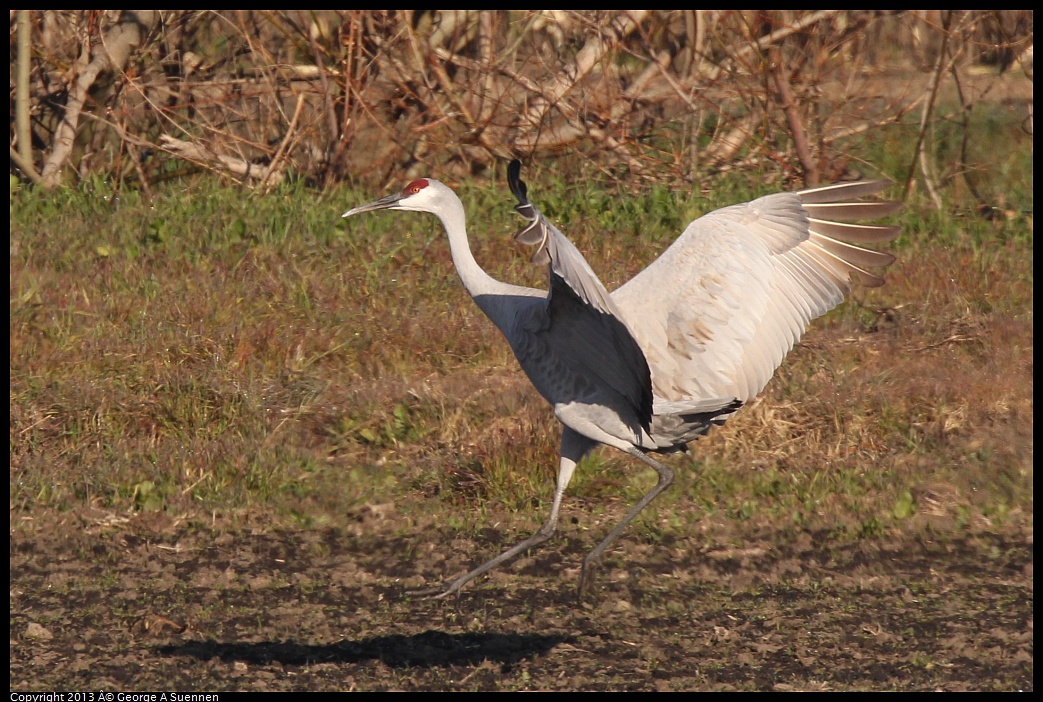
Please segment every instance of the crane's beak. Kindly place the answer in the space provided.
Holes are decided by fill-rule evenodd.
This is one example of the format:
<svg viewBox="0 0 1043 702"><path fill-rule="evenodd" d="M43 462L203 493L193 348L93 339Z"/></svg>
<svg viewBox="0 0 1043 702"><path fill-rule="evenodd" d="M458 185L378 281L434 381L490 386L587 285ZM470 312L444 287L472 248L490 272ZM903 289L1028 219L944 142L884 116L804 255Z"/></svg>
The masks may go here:
<svg viewBox="0 0 1043 702"><path fill-rule="evenodd" d="M370 203L353 208L344 213L342 217L346 218L360 213L377 210L386 209L394 209L399 201L403 199L403 193L396 193Z"/></svg>

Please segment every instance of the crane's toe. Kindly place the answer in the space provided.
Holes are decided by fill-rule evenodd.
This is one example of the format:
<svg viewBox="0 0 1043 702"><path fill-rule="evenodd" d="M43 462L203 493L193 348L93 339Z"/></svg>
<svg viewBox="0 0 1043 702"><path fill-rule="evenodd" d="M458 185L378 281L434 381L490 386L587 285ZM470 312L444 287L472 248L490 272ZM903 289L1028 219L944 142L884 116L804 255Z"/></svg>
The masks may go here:
<svg viewBox="0 0 1043 702"><path fill-rule="evenodd" d="M599 554L591 553L584 560L581 571L577 595L579 600L583 600L588 595L592 592L596 578L601 566L601 559Z"/></svg>
<svg viewBox="0 0 1043 702"><path fill-rule="evenodd" d="M459 587L454 588L454 582L447 584L443 584L428 588L407 591L406 596L426 599L443 599L451 595L459 593Z"/></svg>

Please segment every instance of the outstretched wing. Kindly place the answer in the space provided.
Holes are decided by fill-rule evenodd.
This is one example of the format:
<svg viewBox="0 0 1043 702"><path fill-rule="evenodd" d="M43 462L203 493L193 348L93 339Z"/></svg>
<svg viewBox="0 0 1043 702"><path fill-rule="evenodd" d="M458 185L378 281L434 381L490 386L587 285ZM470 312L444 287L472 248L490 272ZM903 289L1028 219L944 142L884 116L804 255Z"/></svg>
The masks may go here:
<svg viewBox="0 0 1043 702"><path fill-rule="evenodd" d="M734 397L744 402L760 392L810 322L839 304L855 281L871 287L883 284L883 279L869 269L886 268L895 257L853 244L889 242L898 235L899 228L849 222L893 214L901 205L893 202L851 202L847 200L877 193L889 185L888 181L861 181L768 196L712 212L690 223L679 239L642 272L612 294L613 300L640 344L650 366L656 397L677 401L692 398Z"/></svg>
<svg viewBox="0 0 1043 702"><path fill-rule="evenodd" d="M532 258L535 263L549 265L550 291L547 301L547 341L556 359L568 367L571 375L586 378L599 387L610 388L623 397L632 408L642 427L647 431L652 417L653 403L650 369L641 348L624 322L612 297L575 246L527 200L527 187L520 178L520 162L514 159L508 166L508 184L519 203L515 209L530 223L515 236L519 242L538 247Z"/></svg>
<svg viewBox="0 0 1043 702"><path fill-rule="evenodd" d="M508 166L508 185L519 203L514 209L530 223L514 236L519 243L537 247L531 258L532 262L538 265L549 264L551 275L556 275L582 300L599 311L609 314L616 314L617 308L610 295L582 255L565 235L546 219L542 214L527 198L527 187L520 177L520 161L514 159Z"/></svg>

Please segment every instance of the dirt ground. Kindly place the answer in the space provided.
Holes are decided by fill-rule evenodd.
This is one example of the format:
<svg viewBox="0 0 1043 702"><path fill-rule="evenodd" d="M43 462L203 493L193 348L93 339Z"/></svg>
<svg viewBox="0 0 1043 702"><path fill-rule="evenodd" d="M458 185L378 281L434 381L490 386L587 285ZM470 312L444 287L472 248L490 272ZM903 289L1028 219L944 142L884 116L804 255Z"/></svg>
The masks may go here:
<svg viewBox="0 0 1043 702"><path fill-rule="evenodd" d="M572 690L1033 690L1033 537L1029 526L934 537L930 528L860 538L750 526L742 529L709 525L698 534L664 531L653 545L634 532L624 536L606 560L592 597L578 603L575 593L579 563L597 537L574 519L550 545L467 587L460 597L438 602L410 597L408 591L456 574L521 536L509 526L464 538L377 507L358 516L357 529L257 529L251 534L180 524L160 513L125 519L94 513L11 525L11 690L21 690Z"/></svg>

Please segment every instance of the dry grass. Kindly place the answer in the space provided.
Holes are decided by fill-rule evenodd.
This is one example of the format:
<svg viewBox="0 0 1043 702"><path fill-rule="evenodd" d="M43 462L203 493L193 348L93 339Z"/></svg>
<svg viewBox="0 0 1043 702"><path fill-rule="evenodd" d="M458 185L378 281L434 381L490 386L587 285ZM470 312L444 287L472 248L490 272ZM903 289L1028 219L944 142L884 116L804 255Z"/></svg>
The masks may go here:
<svg viewBox="0 0 1043 702"><path fill-rule="evenodd" d="M505 511L521 531L541 519L553 482L558 428L549 411L521 375L507 347L462 291L435 220L392 213L343 226L336 215L369 195L341 192L319 198L289 186L265 198L249 198L202 180L145 203L132 194L107 202L103 188L46 196L27 191L12 193L10 357L11 504L16 515L97 508L115 514L162 510L177 517L232 525L259 514L279 522L339 524L367 506L394 502L399 508L473 530ZM750 520L872 533L899 524L963 527L1032 519L1032 202L1011 202L1005 215L991 220L960 210L956 193L947 214L930 214L914 196L901 219L905 231L887 287L864 293L816 324L783 365L763 396L679 460L681 484L645 515L650 534L701 519ZM568 185L547 180L537 197L613 284L645 264L689 216L726 202L690 202L661 187L617 201L597 197L604 184ZM500 278L538 284L541 276L514 247L501 246L515 227L502 187L461 186L468 210L483 213L474 241L479 260ZM648 486L651 476L610 451L599 451L578 475L566 509L616 512ZM719 187L733 201L736 181Z"/></svg>

